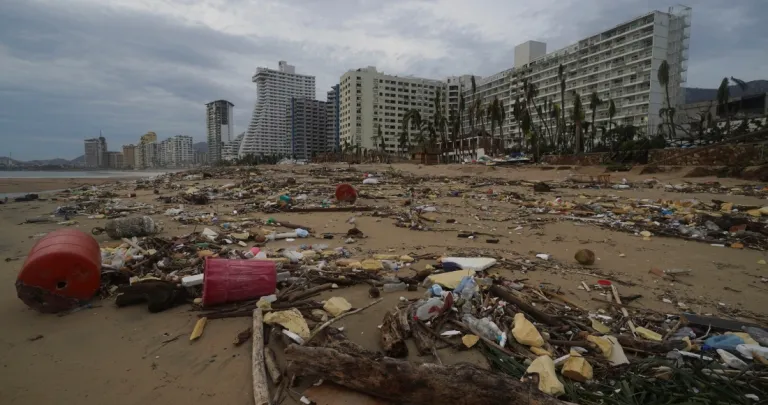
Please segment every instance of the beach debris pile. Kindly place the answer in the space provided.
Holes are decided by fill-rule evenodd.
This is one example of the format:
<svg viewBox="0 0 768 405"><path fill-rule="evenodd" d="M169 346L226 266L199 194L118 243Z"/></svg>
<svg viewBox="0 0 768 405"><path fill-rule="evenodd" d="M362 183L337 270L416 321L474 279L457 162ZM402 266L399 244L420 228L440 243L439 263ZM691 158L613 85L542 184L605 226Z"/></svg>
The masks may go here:
<svg viewBox="0 0 768 405"><path fill-rule="evenodd" d="M633 305L638 296L622 293L625 280L590 268L598 258L586 245L565 262L558 262L550 253L504 252L505 234L555 221L581 222L634 234L644 242L659 237L676 237L735 248L767 249L766 208L740 205L722 201L633 199L620 196L561 195L560 189L610 188L612 194L638 186L622 181L617 189L605 178L586 183L570 180L559 183L516 182L524 191L506 189L509 184L486 179L414 178L394 171L363 173L348 169L312 168L313 179L272 176L269 170L213 169L173 174L64 197L52 217L104 219L104 226L93 230L109 235L100 248L101 275L97 294L121 307L145 304L152 314L188 304L198 315L188 340L196 341L215 331L217 318L252 318L252 326L232 337L236 346L251 340L254 348L254 393L273 403L294 394L303 381L319 378L394 403L443 404L447 398L462 404L512 403L566 404L674 403L699 399L717 403L764 401L768 396L768 333L764 316L745 322L697 313L682 305L672 314ZM438 254L408 249L366 250L358 241L368 237L360 217L380 224L418 231L446 232L468 242L465 247ZM379 350L364 349L347 337L341 319L387 305L377 329L363 332L378 336ZM555 286L528 282L525 273L540 270L579 274L578 288L590 294L590 306ZM346 232L325 232L296 219L284 220L288 213L319 215L347 211ZM474 350L486 357L492 371L477 365L446 365L448 355ZM153 190L154 204L143 204L120 196L137 189ZM494 222L513 221L509 227L470 224L456 207L470 207L473 219ZM164 221L184 226L182 236L158 236ZM683 283L680 271L651 269L658 278ZM367 303L356 307L349 301L362 291ZM222 179L222 184L181 184ZM660 187L658 183L644 182L641 187Z"/></svg>
<svg viewBox="0 0 768 405"><path fill-rule="evenodd" d="M304 244L294 249L271 250L268 246L277 233L268 233L260 246L244 247L237 242L253 239L236 228L222 233L208 229L178 238L153 237L129 240L116 247L103 249L105 275L102 293L116 296L118 306L148 302L150 313L192 301L204 323L195 325L194 340L217 318L251 317L255 309L264 314L263 321L279 337L277 346L287 349L277 375L311 375L322 370L324 379L389 400L421 398L418 393L391 392L393 386L373 378L379 370L375 363L409 370L399 378L422 376L432 383L434 373L444 377L433 382L438 392L444 378L454 384L443 388L471 404L480 403L474 386L452 380L468 373L510 390L509 396L533 395L545 403L562 403L554 398L581 403L620 402L626 393L617 388L630 383L635 395L647 395L661 402L684 396L753 395L762 398L768 395L768 383L762 380L768 375L768 333L759 325L687 313L669 314L632 306L633 296L623 296L617 284L604 279L582 282L603 306L593 311L561 292L501 276L497 268L511 265L501 258L485 257L417 255L407 252L372 254L342 246ZM359 284L369 287L372 306L386 297L416 290L421 297L400 298L397 305L386 312L379 329L381 353L374 354L347 340L343 331L328 326L356 310L344 297L343 290ZM207 302L205 279L213 275L211 264L218 261L238 269L238 277L252 273L241 266L256 262L267 275L248 284L263 288L238 299ZM439 351L480 350L502 377L479 367L442 366ZM432 374L404 363L415 356L434 363ZM314 299L319 293L339 290L326 300ZM360 366L354 376L345 369L351 361ZM407 271L421 263L425 270ZM589 259L589 250L576 255ZM413 340L414 353L406 340ZM638 384L639 379L656 382ZM690 381L697 381L692 392Z"/></svg>

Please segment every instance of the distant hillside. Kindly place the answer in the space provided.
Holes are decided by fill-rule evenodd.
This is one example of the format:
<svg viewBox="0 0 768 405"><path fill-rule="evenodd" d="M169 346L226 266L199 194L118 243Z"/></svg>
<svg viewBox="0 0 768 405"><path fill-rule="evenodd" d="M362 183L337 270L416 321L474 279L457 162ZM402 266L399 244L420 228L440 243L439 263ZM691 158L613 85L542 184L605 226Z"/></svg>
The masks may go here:
<svg viewBox="0 0 768 405"><path fill-rule="evenodd" d="M23 162L24 163L28 165L38 166L51 165L66 165L71 164L71 161L65 159L59 158L54 158L56 159L42 160L34 160Z"/></svg>
<svg viewBox="0 0 768 405"><path fill-rule="evenodd" d="M195 152L199 152L203 153L207 152L207 142L199 142L193 144L193 149Z"/></svg>
<svg viewBox="0 0 768 405"><path fill-rule="evenodd" d="M717 98L717 89L701 88L685 88L685 93L686 103L692 103L713 100ZM748 87L744 95L750 95L768 92L768 80L755 80L753 81L747 82ZM729 87L729 92L731 97L738 97L742 96L742 92L740 88L734 84Z"/></svg>

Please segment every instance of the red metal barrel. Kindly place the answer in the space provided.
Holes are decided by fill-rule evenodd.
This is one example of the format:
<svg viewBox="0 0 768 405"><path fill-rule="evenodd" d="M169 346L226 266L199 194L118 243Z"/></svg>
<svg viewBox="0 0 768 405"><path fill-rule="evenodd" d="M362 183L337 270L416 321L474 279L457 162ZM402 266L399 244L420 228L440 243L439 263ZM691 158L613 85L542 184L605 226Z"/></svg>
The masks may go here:
<svg viewBox="0 0 768 405"><path fill-rule="evenodd" d="M97 241L90 235L75 229L60 229L47 234L33 246L18 276L16 284L18 297L31 307L43 312L52 313L70 309L93 297L100 285L101 259L100 248Z"/></svg>
<svg viewBox="0 0 768 405"><path fill-rule="evenodd" d="M356 201L358 195L356 189L352 185L344 183L338 185L335 192L335 196L338 201L353 203Z"/></svg>
<svg viewBox="0 0 768 405"><path fill-rule="evenodd" d="M206 259L205 266L203 288L203 306L209 306L229 302L244 301L275 293L277 280L275 262L260 260L236 260L210 257Z"/></svg>

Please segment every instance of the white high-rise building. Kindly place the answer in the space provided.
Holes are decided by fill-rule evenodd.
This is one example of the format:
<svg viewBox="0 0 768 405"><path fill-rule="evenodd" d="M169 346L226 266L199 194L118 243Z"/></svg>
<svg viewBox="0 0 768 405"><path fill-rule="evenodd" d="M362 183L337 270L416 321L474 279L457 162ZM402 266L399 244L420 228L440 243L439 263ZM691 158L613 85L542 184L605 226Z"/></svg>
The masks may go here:
<svg viewBox="0 0 768 405"><path fill-rule="evenodd" d="M340 101L339 98L340 86L337 84L331 87L333 88L327 92L326 111L326 130L327 136L326 138L328 143L327 150L330 152L338 151L340 149L339 140L339 105Z"/></svg>
<svg viewBox="0 0 768 405"><path fill-rule="evenodd" d="M191 165L194 159L193 140L192 136L181 135L177 135L168 139L168 148L166 156L166 166L179 167Z"/></svg>
<svg viewBox="0 0 768 405"><path fill-rule="evenodd" d="M453 115L459 113L461 95L467 90L471 88L471 75L464 75L460 76L453 76L446 78L447 85L445 94L443 96L443 101L445 105L446 117L450 120ZM465 100L465 109L468 108L466 98ZM476 81L480 78L476 77Z"/></svg>
<svg viewBox="0 0 768 405"><path fill-rule="evenodd" d="M534 84L539 92L534 100L537 107L561 104L560 81L558 77L559 66L563 64L565 80L565 117L569 123L573 107L574 91L581 98L587 121L591 118L589 103L590 93L595 92L604 103L597 109L595 123L597 127L608 126L608 100L613 100L616 108L613 125L632 125L642 128L648 134L655 134L660 121L659 110L666 105L665 91L657 77L658 68L665 59L669 65L669 93L673 107L685 102L682 88L686 78L691 19L691 8L683 6L672 7L666 12L656 11L640 16L588 37L557 51L546 53L546 43L530 41L516 47L514 67L485 78L476 78L477 94L485 107L496 97L504 104L507 119L502 128L505 137L519 143L523 135L519 131L518 122L512 119L512 109L516 99L524 101L522 85L525 80ZM543 133L547 126L554 128L555 120L543 111L544 120L539 120L538 114L533 113L533 123ZM468 106L472 99L471 87L464 87L464 95ZM464 127L468 127L468 120L464 119Z"/></svg>
<svg viewBox="0 0 768 405"><path fill-rule="evenodd" d="M207 143L209 160L210 163L215 163L221 160L222 156L222 144L232 141L234 134L233 108L234 104L225 100L217 100L206 104Z"/></svg>
<svg viewBox="0 0 768 405"><path fill-rule="evenodd" d="M315 77L296 73L295 67L284 61L280 61L278 70L259 67L251 80L257 84L257 99L248 129L240 147L239 156L241 157L247 154L281 154L287 156L291 153L290 129L285 118L286 111L292 98L302 98L315 99L316 95L315 82Z"/></svg>
<svg viewBox="0 0 768 405"><path fill-rule="evenodd" d="M404 114L413 108L419 110L423 121L431 120L435 110L433 100L438 89L445 95L446 83L438 80L388 75L377 71L375 67L370 67L347 71L340 79L339 110L340 142L342 147L346 144L352 147L358 146L370 150L380 150L381 141L375 139L380 125L387 152L393 153L398 151L398 139L402 131L402 122ZM409 127L410 144L415 144L415 135L419 132Z"/></svg>
<svg viewBox="0 0 768 405"><path fill-rule="evenodd" d="M239 150L245 135L244 132L237 136L234 140L230 142L224 143L222 150L222 159L226 161L232 161L238 158Z"/></svg>
<svg viewBox="0 0 768 405"><path fill-rule="evenodd" d="M85 159L85 166L95 168L104 168L108 167L107 145L106 140L103 136L97 138L87 139L84 141Z"/></svg>

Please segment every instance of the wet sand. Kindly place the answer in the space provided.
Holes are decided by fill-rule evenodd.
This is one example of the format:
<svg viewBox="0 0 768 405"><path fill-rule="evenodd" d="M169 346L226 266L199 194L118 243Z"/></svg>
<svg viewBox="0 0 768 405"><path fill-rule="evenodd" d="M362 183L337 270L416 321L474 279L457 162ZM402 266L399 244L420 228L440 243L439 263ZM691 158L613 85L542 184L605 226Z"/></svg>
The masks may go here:
<svg viewBox="0 0 768 405"><path fill-rule="evenodd" d="M42 178L0 178L0 194L11 193L24 193L37 192L75 188L87 185L99 185L122 180L121 178L50 178L46 179Z"/></svg>
<svg viewBox="0 0 768 405"><path fill-rule="evenodd" d="M0 260L0 281L0 318L5 328L0 337L0 394L2 404L29 405L42 403L81 404L163 404L193 402L197 404L252 404L250 344L235 348L231 342L237 333L251 325L248 317L210 321L201 340L191 343L187 340L197 316L185 306L154 315L141 306L117 309L111 300L93 302L96 307L62 317L40 314L26 307L16 296L14 281L35 236L61 227L54 224L18 224L26 217L48 215L62 201L38 201L0 205ZM443 223L433 231L415 231L393 226L393 219L359 215L355 224L369 236L352 246L360 249L355 257L365 257L365 252L409 254L470 252L535 261L536 253L551 253L553 261L573 264L573 255L580 248L591 248L599 258L592 268L633 285L619 285L622 295L642 294L632 305L678 314L678 301L698 312L719 315L723 307L765 314L768 303L768 286L759 279L768 275L768 267L757 262L768 257L765 252L713 247L705 243L656 236L647 242L637 236L584 224L556 220L516 230L523 218L514 218L520 208L504 202L442 197L428 202L440 208L436 215ZM582 168L577 171L449 166L394 165L395 169L422 175L442 175L444 179L422 183L414 187L467 189L459 180L492 178L539 180L562 180L571 173L601 173L603 168ZM604 298L594 291L590 293L578 288L581 280L593 285L597 278L565 268L554 267L525 273L504 269L494 270L509 278L527 278L526 285L545 283L561 288L567 297L585 308L597 309L600 304L591 298ZM383 294L385 301L339 322L351 340L369 349L379 350L379 325L385 312L395 306L400 296L419 297L424 293L420 292ZM304 224L320 232L347 232L349 213L313 214L274 214L278 220ZM577 198L581 194L613 194L629 197L683 199L695 196L661 190L562 190L545 194L541 198ZM662 281L647 273L651 267L692 269L692 274L684 279L690 286ZM320 300L341 294L357 308L369 302L366 285L322 293ZM467 361L487 367L486 359L476 350L461 352L443 349L440 356L446 364ZM488 244L481 238L472 241L457 238L455 229L475 230L499 235L500 244ZM744 204L767 205L760 198L703 193L694 197L705 200L720 199ZM682 183L681 173L646 176L631 172L614 176L638 181L653 176L664 182ZM157 214L165 226L164 235L182 235L194 230ZM158 204L151 190L139 190L136 200L157 204L160 212L173 205ZM294 172L279 175L296 177L299 183L310 178L306 172L314 166L293 167ZM104 222L77 217L77 229L88 230ZM301 243L329 243L332 248L344 244L338 237L330 241L311 238ZM386 171L389 166L357 166L361 178L365 171ZM686 179L698 182L710 180L735 185L749 182L725 179ZM221 212L231 211L234 202L224 201L216 205ZM385 206L386 200L361 200L359 204ZM290 246L289 242L281 241L267 245L271 249ZM428 262L420 261L405 273L424 268ZM365 192L376 193L376 186L360 186ZM258 168L262 170L292 170L280 166ZM102 245L108 242L106 234L95 237ZM411 361L431 361L430 357L411 357ZM222 183L226 180L205 180L198 184ZM531 192L520 187L503 187L518 192ZM445 224L445 219L457 219L457 224ZM269 217L273 214L254 213L255 217ZM664 303L661 298L670 298L674 304ZM163 344L177 335L179 339ZM315 177L314 182L328 181Z"/></svg>

